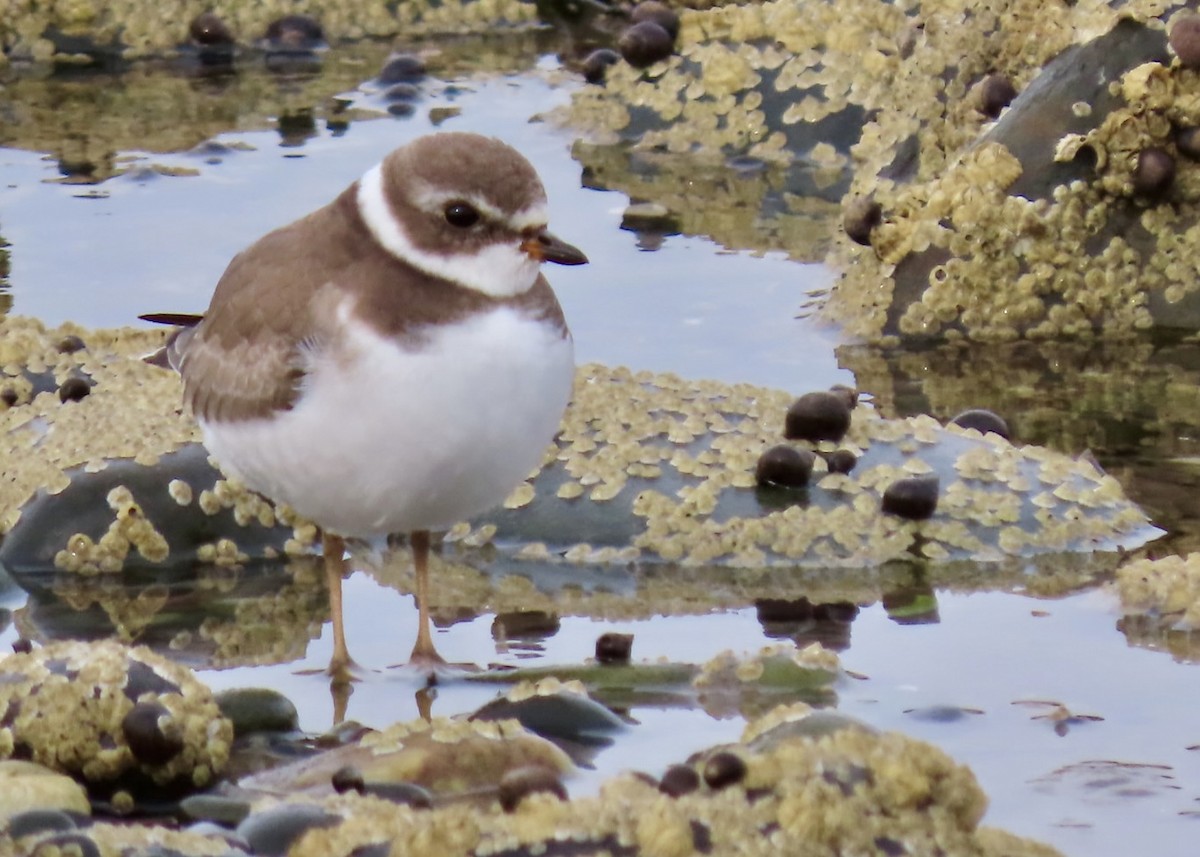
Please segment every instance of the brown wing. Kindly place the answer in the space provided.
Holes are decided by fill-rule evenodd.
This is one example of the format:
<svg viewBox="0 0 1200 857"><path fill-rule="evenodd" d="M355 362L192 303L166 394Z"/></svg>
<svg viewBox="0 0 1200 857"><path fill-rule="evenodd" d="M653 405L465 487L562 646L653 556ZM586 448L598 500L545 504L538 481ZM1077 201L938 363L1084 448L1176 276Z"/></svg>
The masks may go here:
<svg viewBox="0 0 1200 857"><path fill-rule="evenodd" d="M185 401L197 416L208 421L237 421L266 416L275 411L291 409L300 394L309 352L323 347L333 310L333 298L323 300L322 289L339 278L354 262L354 246L347 246L340 218L334 216L334 207L345 203L354 186L334 203L268 235L234 258L221 278L203 322L193 329L180 363L185 387Z"/></svg>

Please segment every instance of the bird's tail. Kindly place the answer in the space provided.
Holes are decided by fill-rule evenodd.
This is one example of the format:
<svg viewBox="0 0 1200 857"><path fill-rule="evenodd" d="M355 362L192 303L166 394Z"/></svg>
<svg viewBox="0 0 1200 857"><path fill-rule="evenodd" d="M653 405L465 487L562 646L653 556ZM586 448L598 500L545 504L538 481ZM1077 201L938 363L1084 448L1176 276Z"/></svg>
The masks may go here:
<svg viewBox="0 0 1200 857"><path fill-rule="evenodd" d="M179 371L182 355L194 333L194 329L203 319L203 315L188 313L173 313L167 312L142 314L138 318L149 323L176 326L176 330L172 332L163 346L143 358L145 362L165 368L170 368Z"/></svg>

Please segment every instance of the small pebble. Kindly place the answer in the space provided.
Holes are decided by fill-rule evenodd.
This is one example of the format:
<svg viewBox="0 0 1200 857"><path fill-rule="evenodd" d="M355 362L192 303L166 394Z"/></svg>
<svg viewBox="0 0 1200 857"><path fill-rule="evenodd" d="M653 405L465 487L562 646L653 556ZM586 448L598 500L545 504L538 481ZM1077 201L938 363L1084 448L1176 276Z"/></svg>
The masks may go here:
<svg viewBox="0 0 1200 857"><path fill-rule="evenodd" d="M222 19L210 10L196 16L189 26L189 35L192 41L202 47L208 48L230 46L235 41L231 31Z"/></svg>
<svg viewBox="0 0 1200 857"><path fill-rule="evenodd" d="M510 813L516 809L524 798L531 794L542 792L552 794L564 801L568 800L568 795L556 772L542 766L525 766L510 771L503 776L498 785L498 798L504 811Z"/></svg>
<svg viewBox="0 0 1200 857"><path fill-rule="evenodd" d="M840 441L850 427L851 413L845 396L831 391L817 391L802 395L788 409L785 420L784 437L789 440L805 440L814 442L823 440Z"/></svg>
<svg viewBox="0 0 1200 857"><path fill-rule="evenodd" d="M1008 423L1001 417L988 409L969 409L952 418L951 423L961 427L975 429L985 434L990 432L998 435L1007 440L1011 439Z"/></svg>
<svg viewBox="0 0 1200 857"><path fill-rule="evenodd" d="M714 790L719 790L742 781L747 773L747 767L745 761L735 753L727 751L722 751L714 754L705 762L703 776L705 783Z"/></svg>
<svg viewBox="0 0 1200 857"><path fill-rule="evenodd" d="M851 451L847 449L838 449L824 455L827 466L830 473L843 474L850 473L856 465L858 460L857 456Z"/></svg>
<svg viewBox="0 0 1200 857"><path fill-rule="evenodd" d="M311 16L298 14L284 16L270 23L264 37L273 50L303 52L312 50L324 44L325 40L323 30L319 22Z"/></svg>
<svg viewBox="0 0 1200 857"><path fill-rule="evenodd" d="M1200 160L1200 128L1194 127L1181 129L1176 136L1176 146L1180 153L1193 160Z"/></svg>
<svg viewBox="0 0 1200 857"><path fill-rule="evenodd" d="M169 711L161 704L154 702L139 702L122 719L122 732L135 759L140 763L153 766L164 765L180 753L185 745L178 727L174 722Z"/></svg>
<svg viewBox="0 0 1200 857"><path fill-rule="evenodd" d="M636 5L630 15L631 22L635 24L645 21L650 21L657 24L665 30L673 41L678 38L680 26L680 19L677 12L659 0L644 0Z"/></svg>
<svg viewBox="0 0 1200 857"><path fill-rule="evenodd" d="M664 773L658 785L659 791L671 797L678 797L689 794L697 790L700 784L700 778L695 769L687 765L677 764L669 767Z"/></svg>
<svg viewBox="0 0 1200 857"><path fill-rule="evenodd" d="M78 402L90 394L91 388L90 384L84 379L78 376L71 376L66 379L58 389L58 396L61 402Z"/></svg>
<svg viewBox="0 0 1200 857"><path fill-rule="evenodd" d="M1011 80L1005 75L998 73L993 73L984 79L980 87L980 111L990 118L994 119L1017 97L1017 91Z"/></svg>
<svg viewBox="0 0 1200 857"><path fill-rule="evenodd" d="M85 342L78 335L68 335L61 338L56 345L57 352L65 354L72 354L77 352L86 348Z"/></svg>
<svg viewBox="0 0 1200 857"><path fill-rule="evenodd" d="M1162 195L1170 188L1174 180L1176 168L1174 157L1164 149L1152 146L1144 149L1139 153L1132 178L1134 192L1140 195L1151 197Z"/></svg>
<svg viewBox="0 0 1200 857"><path fill-rule="evenodd" d="M666 30L658 24L648 20L633 24L622 32L618 40L618 48L621 54L628 63L636 68L645 68L671 55L674 48L674 41Z"/></svg>
<svg viewBox="0 0 1200 857"><path fill-rule="evenodd" d="M378 82L385 85L403 82L411 83L422 79L426 73L426 66L419 58L412 54L402 53L391 56L385 63L377 77Z"/></svg>
<svg viewBox="0 0 1200 857"><path fill-rule="evenodd" d="M346 765L335 771L331 777L331 785L336 792L340 794L352 791L362 794L366 789L362 773L357 767Z"/></svg>
<svg viewBox="0 0 1200 857"><path fill-rule="evenodd" d="M807 485L812 472L815 456L810 450L797 449L784 443L772 447L763 452L756 465L755 476L757 484L761 486L772 485L791 488L799 488Z"/></svg>
<svg viewBox="0 0 1200 857"><path fill-rule="evenodd" d="M429 809L433 807L433 796L428 790L416 784L404 782L396 783L367 783L363 790L364 794L384 799L396 804L408 806L418 809Z"/></svg>
<svg viewBox="0 0 1200 857"><path fill-rule="evenodd" d="M882 207L871 196L856 198L847 203L843 215L843 228L846 234L850 239L863 246L870 246L872 230L882 222Z"/></svg>
<svg viewBox="0 0 1200 857"><path fill-rule="evenodd" d="M597 639L595 646L595 657L598 663L607 665L616 664L626 664L630 663L633 635L613 632L606 632Z"/></svg>
<svg viewBox="0 0 1200 857"><path fill-rule="evenodd" d="M936 510L938 501L939 481L937 475L925 475L901 478L892 483L885 491L882 498L881 509L885 513L912 520L922 520L930 518Z"/></svg>
<svg viewBox="0 0 1200 857"><path fill-rule="evenodd" d="M606 77L608 68L618 62L621 58L620 54L610 48L600 48L590 52L583 61L581 69L584 78L588 83L599 84L604 82Z"/></svg>
<svg viewBox="0 0 1200 857"><path fill-rule="evenodd" d="M1194 69L1200 68L1200 15L1189 14L1179 18L1171 29L1168 39L1171 48L1185 68Z"/></svg>

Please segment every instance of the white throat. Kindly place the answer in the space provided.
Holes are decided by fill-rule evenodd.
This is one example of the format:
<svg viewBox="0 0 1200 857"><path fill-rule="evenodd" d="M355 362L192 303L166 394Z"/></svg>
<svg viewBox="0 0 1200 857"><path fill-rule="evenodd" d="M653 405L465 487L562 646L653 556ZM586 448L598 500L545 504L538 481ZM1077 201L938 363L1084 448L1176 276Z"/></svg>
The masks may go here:
<svg viewBox="0 0 1200 857"><path fill-rule="evenodd" d="M362 217L372 235L388 252L429 274L449 280L496 298L510 297L526 291L534 285L538 276L539 263L515 245L499 244L488 245L472 253L451 252L446 254L428 252L415 246L394 214L385 194L381 163L368 171L360 180L357 200Z"/></svg>

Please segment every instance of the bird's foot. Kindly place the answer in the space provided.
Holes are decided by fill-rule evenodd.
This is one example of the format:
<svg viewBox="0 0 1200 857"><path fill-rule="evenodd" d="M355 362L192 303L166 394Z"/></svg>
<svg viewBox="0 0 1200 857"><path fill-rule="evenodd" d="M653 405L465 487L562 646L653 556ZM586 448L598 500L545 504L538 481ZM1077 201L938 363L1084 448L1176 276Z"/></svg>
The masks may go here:
<svg viewBox="0 0 1200 857"><path fill-rule="evenodd" d="M481 671L479 666L469 663L449 663L435 653L431 654L414 652L407 662L389 665L388 669L400 671L418 678L423 678L427 686L435 686L446 680L450 680Z"/></svg>

